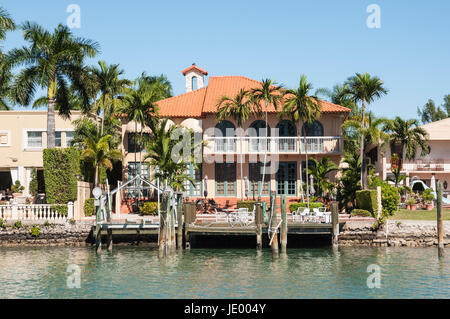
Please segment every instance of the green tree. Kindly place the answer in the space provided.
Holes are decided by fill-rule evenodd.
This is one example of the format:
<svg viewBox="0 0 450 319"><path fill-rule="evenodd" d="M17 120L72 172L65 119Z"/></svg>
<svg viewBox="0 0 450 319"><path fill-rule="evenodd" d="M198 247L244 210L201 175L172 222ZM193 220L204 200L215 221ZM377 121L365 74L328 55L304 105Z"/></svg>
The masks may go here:
<svg viewBox="0 0 450 319"><path fill-rule="evenodd" d="M302 125L301 133L305 138L306 134L304 130L305 125L301 124L310 124L319 119L321 115L320 102L316 97L308 95L312 88L312 84L308 82L306 76L302 75L300 78L299 87L296 89L289 89L284 91L285 99L282 112L280 113L280 117L289 117L294 125ZM306 165L306 182L307 192L306 190L308 207L309 208L309 181L308 165ZM302 197L304 202L303 191L303 184L301 168L302 164L300 166L300 185ZM308 163L308 145L306 141L304 143L305 147L306 163Z"/></svg>
<svg viewBox="0 0 450 319"><path fill-rule="evenodd" d="M10 108L9 103L6 101L9 100L10 81L11 75L11 69L9 64L5 56L1 50L1 45L0 47L0 110L9 110ZM1 7L0 8L0 43L4 40L7 32L15 30L16 26L14 20L10 16L8 12Z"/></svg>
<svg viewBox="0 0 450 319"><path fill-rule="evenodd" d="M348 90L347 92L351 95L355 103L361 102L362 107L361 110L361 126L365 127L366 119L365 121L366 104L369 104L378 99L389 92L384 87L384 83L377 77L373 77L367 73L359 74L361 73L357 73L347 80ZM360 155L362 164L361 167L361 185L363 189L367 189L367 163L366 156L364 152L364 141L365 139L364 134L361 134L360 147Z"/></svg>
<svg viewBox="0 0 450 319"><path fill-rule="evenodd" d="M394 120L388 120L384 126L384 129L390 136L389 140L392 145L400 145L400 154L397 154L402 162L405 158L408 160L414 160L420 148L421 157L429 154L428 139L428 133L423 128L419 127L417 119L404 120L397 116Z"/></svg>
<svg viewBox="0 0 450 319"><path fill-rule="evenodd" d="M55 105L60 105L59 115L70 117L69 88L70 82L83 98L83 105L87 113L90 108L88 92L82 80L86 70L83 66L84 57L94 57L99 50L97 43L86 39L73 37L69 28L60 24L52 33L33 23L27 22L22 25L24 39L30 44L19 49L13 49L9 55L9 60L13 66L23 65L27 66L19 72L15 78L11 87L11 94L14 101L23 105L28 105L35 94L36 88L40 87L47 90L48 107L47 124L47 148L55 148Z"/></svg>
<svg viewBox="0 0 450 319"><path fill-rule="evenodd" d="M361 162L360 157L358 153L346 153L343 162L345 166L342 170L342 176L338 183L338 187L337 200L340 202L341 206L345 207L348 213L350 210L350 203L352 208L356 208L356 192L361 189Z"/></svg>
<svg viewBox="0 0 450 319"><path fill-rule="evenodd" d="M111 135L107 135L97 139L91 136L86 138L83 142L83 150L81 154L82 158L87 161L91 163L95 172L95 185L98 186L100 182L100 172L102 168L106 168L108 170L112 170L113 166L112 161L122 159L122 153L118 150L111 149L109 143L111 139Z"/></svg>
<svg viewBox="0 0 450 319"><path fill-rule="evenodd" d="M255 88L250 91L251 100L255 108L255 112L262 113L261 103L264 103L265 122L266 128L266 143L263 167L262 183L264 186L265 180L266 170L266 166L269 142L268 137L269 133L268 116L268 110L269 104L272 104L275 110L278 110L278 107L281 103L283 98L283 94L282 92L283 88L281 85L277 85L272 79L263 79L260 87ZM258 197L258 201L261 201L261 193L262 189L261 187Z"/></svg>
<svg viewBox="0 0 450 319"><path fill-rule="evenodd" d="M93 85L96 87L96 91L100 93L99 103L96 102L96 113L98 114L103 111L101 122L100 134L103 135L105 118L111 118L114 114L119 102L118 97L125 92L125 89L133 83L126 79L119 79L124 73L124 71L120 69L118 64L109 65L104 61L98 61L98 67L94 67L90 68L90 72L93 81Z"/></svg>
<svg viewBox="0 0 450 319"><path fill-rule="evenodd" d="M191 162L193 162L193 151L189 160L185 158L176 158L174 149L179 142L178 140L174 138L175 131L178 127L174 126L168 126L168 118L161 121L156 123L153 132L152 137L146 144L146 149L147 153L144 158L144 161L148 161L150 165L157 168L153 176L155 180L159 179L164 187L168 186L177 191L185 191L185 181L189 181L194 186L194 180L186 172ZM196 146L191 144L192 149Z"/></svg>
<svg viewBox="0 0 450 319"><path fill-rule="evenodd" d="M426 103L421 110L419 106L417 111L419 116L424 124L441 120L446 118L450 115L440 107L436 107L435 102L431 99L429 99L427 103Z"/></svg>
<svg viewBox="0 0 450 319"><path fill-rule="evenodd" d="M222 121L229 118L233 118L237 123L240 134L242 131L242 125L248 120L251 113L253 113L253 109L252 104L249 98L249 92L243 89L241 89L234 97L224 96L221 97L217 105L218 110L217 115L218 120ZM240 169L241 191L241 199L244 199L243 172L242 145L241 143L240 162Z"/></svg>
<svg viewBox="0 0 450 319"><path fill-rule="evenodd" d="M330 160L330 157L324 157L319 160L313 159L312 158L309 167L311 174L314 178L314 186L316 190L316 194L319 196L323 196L325 192L332 190L334 184L329 181L328 175L333 172L339 170L338 165L334 162Z"/></svg>

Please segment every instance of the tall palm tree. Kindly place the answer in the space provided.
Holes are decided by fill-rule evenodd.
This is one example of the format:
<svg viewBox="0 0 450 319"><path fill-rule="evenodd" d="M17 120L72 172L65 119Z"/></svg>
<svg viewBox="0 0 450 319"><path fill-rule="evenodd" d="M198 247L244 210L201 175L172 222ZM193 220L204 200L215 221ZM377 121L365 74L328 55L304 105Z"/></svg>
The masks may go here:
<svg viewBox="0 0 450 319"><path fill-rule="evenodd" d="M314 182L317 194L322 195L326 191L331 190L333 184L329 180L327 176L330 173L338 170L339 169L338 165L334 162L330 160L330 157L324 157L319 160L311 159L311 163L310 168L311 174L314 178Z"/></svg>
<svg viewBox="0 0 450 319"><path fill-rule="evenodd" d="M264 185L266 172L266 165L268 150L269 143L268 138L269 133L268 130L269 126L268 121L268 108L269 104L272 104L276 111L283 98L282 93L283 86L275 83L273 79L263 79L260 87L255 88L250 91L251 99L256 111L261 114L261 103L265 102L264 103L265 107L264 111L265 115L266 135L265 153L263 167L262 185ZM258 196L258 201L261 201L261 194L263 187L261 187Z"/></svg>
<svg viewBox="0 0 450 319"><path fill-rule="evenodd" d="M119 77L123 75L124 71L120 69L118 64L107 65L105 61L98 61L98 67L94 67L90 69L91 74L94 82L96 84L97 92L100 92L100 107L96 111L98 115L100 109L104 112L101 121L101 134L103 134L104 128L105 117L110 118L113 114L118 102L117 97L125 91L126 87L132 84L132 82L126 79L120 79Z"/></svg>
<svg viewBox="0 0 450 319"><path fill-rule="evenodd" d="M368 150L368 147L372 145L378 146L385 147L389 140L389 134L385 130L385 126L388 121L386 118L377 118L372 114L370 112L366 118L366 123L364 127L361 124L359 117L355 117L351 119L345 121L342 126L343 130L348 132L351 131L355 133L351 138L354 139L360 139L361 135L365 136L364 137L364 144L363 148L365 154Z"/></svg>
<svg viewBox="0 0 450 319"><path fill-rule="evenodd" d="M9 110L10 108L8 102L6 101L8 98L10 86L11 70L10 66L1 50L0 46L0 110ZM0 42L4 40L8 31L13 31L16 27L14 22L7 11L0 7Z"/></svg>
<svg viewBox="0 0 450 319"><path fill-rule="evenodd" d="M357 73L347 80L348 90L347 92L351 95L355 103L361 102L362 106L361 111L361 121L362 127L365 127L365 120L366 104L370 104L377 99L388 93L388 90L384 88L384 83L378 77L374 76L373 77L367 73L359 74L361 73ZM360 146L361 168L361 185L363 189L367 189L367 163L364 151L364 134L361 134Z"/></svg>
<svg viewBox="0 0 450 319"><path fill-rule="evenodd" d="M217 105L218 110L217 115L218 120L221 121L231 117L236 121L240 132L242 131L242 127L243 123L247 121L250 115L253 111L251 100L249 98L249 92L243 89L241 89L234 97L224 96L221 97L218 102ZM241 140L240 165L241 195L241 199L244 200L243 174L242 145L242 138Z"/></svg>
<svg viewBox="0 0 450 319"><path fill-rule="evenodd" d="M319 102L317 98L313 96L309 96L309 93L312 89L312 84L308 82L306 76L302 75L300 78L299 87L296 89L290 89L285 91L285 100L282 112L280 114L281 117L288 116L295 125L299 124L303 125L301 131L304 138L306 134L304 127L306 123L310 124L319 119L321 115L321 112ZM306 182L307 192L306 190L308 207L309 209L309 202L308 157L307 143L305 143L306 165ZM300 182L302 197L304 202L303 191L302 171L301 173L302 163L300 163Z"/></svg>
<svg viewBox="0 0 450 319"><path fill-rule="evenodd" d="M187 179L194 186L194 181L186 171L189 166L189 162L184 159L175 160L173 156L174 149L178 142L178 141L172 138L177 126L168 126L168 119L163 119L162 121L156 122L153 129L152 138L147 141L146 146L146 150L147 152L144 158L144 161L149 161L150 165L158 168L153 177L162 181L164 187L168 186L177 191L184 191L184 183Z"/></svg>
<svg viewBox="0 0 450 319"><path fill-rule="evenodd" d="M94 57L99 50L98 44L90 40L73 37L69 28L60 24L52 33L44 29L35 23L25 22L21 27L24 33L24 39L29 42L29 46L11 50L9 60L14 66L21 65L26 65L15 78L11 88L11 94L15 102L28 105L35 94L36 88L40 87L47 90L48 105L47 126L47 148L55 148L55 107L57 103L60 107L59 114L70 118L70 105L68 101L69 81L79 93L83 100L83 106L87 112L90 108L89 99L86 88L82 80L82 75L86 70L83 66L84 57Z"/></svg>
<svg viewBox="0 0 450 319"><path fill-rule="evenodd" d="M413 160L416 158L419 148L421 156L429 154L430 150L428 146L428 140L429 136L426 130L420 127L417 119L404 120L397 116L394 120L390 120L386 122L383 128L389 135L389 140L392 145L400 145L400 154L397 154L401 162L405 158L408 160ZM398 169L398 174L401 172Z"/></svg>
<svg viewBox="0 0 450 319"><path fill-rule="evenodd" d="M87 137L83 142L83 150L81 154L83 159L91 162L95 171L95 185L98 186L100 182L100 174L101 168L105 168L108 170L112 170L113 166L112 161L122 159L122 154L120 150L110 149L109 143L112 137L111 135L106 135L98 139L92 136Z"/></svg>
<svg viewBox="0 0 450 319"><path fill-rule="evenodd" d="M356 192L362 188L360 184L361 180L361 164L360 155L354 152L345 154L343 161L346 165L342 170L342 176L339 182L338 193L338 201L345 205L348 210L350 202L352 204L352 208L356 208Z"/></svg>

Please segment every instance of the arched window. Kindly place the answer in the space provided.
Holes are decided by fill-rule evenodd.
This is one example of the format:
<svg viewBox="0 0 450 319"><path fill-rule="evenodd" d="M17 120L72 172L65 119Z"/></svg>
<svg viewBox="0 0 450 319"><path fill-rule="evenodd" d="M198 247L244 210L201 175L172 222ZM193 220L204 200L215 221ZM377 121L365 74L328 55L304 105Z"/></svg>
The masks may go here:
<svg viewBox="0 0 450 319"><path fill-rule="evenodd" d="M324 130L322 125L319 121L315 121L312 123L306 123L303 125L302 132L303 136L316 137L323 137L324 135Z"/></svg>
<svg viewBox="0 0 450 319"><path fill-rule="evenodd" d="M324 142L322 138L320 138L324 136L324 130L322 125L319 121L315 121L312 123L305 123L302 128L302 133L304 137L309 137L302 141L302 152L315 153L320 153L324 151ZM306 144L306 149L304 148Z"/></svg>
<svg viewBox="0 0 450 319"><path fill-rule="evenodd" d="M221 121L216 125L215 130L215 135L216 139L215 144L215 151L220 152L233 152L236 150L235 143L236 130L234 124L228 121Z"/></svg>
<svg viewBox="0 0 450 319"><path fill-rule="evenodd" d="M296 137L297 135L297 130L295 126L291 122L287 120L282 120L277 126L278 131L279 129L279 136L282 137Z"/></svg>
<svg viewBox="0 0 450 319"><path fill-rule="evenodd" d="M266 131L269 138L271 135L271 126L266 126L266 122L261 120L257 120L252 123L249 128L248 134L250 138L250 151L255 152L266 151L266 143L267 145L267 149L270 149L270 139L266 141L265 136L266 138ZM267 131L266 128L267 127Z"/></svg>
<svg viewBox="0 0 450 319"><path fill-rule="evenodd" d="M193 76L192 79L192 90L197 90L198 86L198 78L195 76Z"/></svg>
<svg viewBox="0 0 450 319"><path fill-rule="evenodd" d="M295 137L297 137L297 130L296 126L292 124L293 123L287 120L284 120L277 125L278 133L280 138L277 140L278 146L278 152L297 152L297 143Z"/></svg>

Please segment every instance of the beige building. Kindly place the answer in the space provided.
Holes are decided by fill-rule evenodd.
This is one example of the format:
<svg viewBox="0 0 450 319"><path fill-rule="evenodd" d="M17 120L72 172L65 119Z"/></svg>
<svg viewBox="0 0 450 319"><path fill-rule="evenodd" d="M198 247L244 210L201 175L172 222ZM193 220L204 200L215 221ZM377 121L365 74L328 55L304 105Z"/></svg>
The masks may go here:
<svg viewBox="0 0 450 319"><path fill-rule="evenodd" d="M450 193L450 118L442 120L420 126L429 133L429 140L428 144L430 148L430 153L422 157L419 153L414 161L404 161L402 166L401 173L408 176L406 182L409 186L410 181L414 179L422 180L429 188L433 177L437 181L441 181L443 185L444 195L449 197ZM369 154L372 162L376 166L376 170L384 180L393 175L391 167L391 157L392 151L390 147L386 147L384 154L378 151L378 148L372 150Z"/></svg>
<svg viewBox="0 0 450 319"><path fill-rule="evenodd" d="M267 198L272 190L281 195L287 195L290 201L300 197L300 171L305 184L306 151L310 158L319 159L326 156L339 164L343 154L343 141L341 125L350 112L347 108L320 100L322 115L320 119L311 125L298 124L294 125L288 120L279 120L279 111L270 104L268 108L269 140L267 160L279 164L262 181L261 169L266 149L265 128L265 119L252 116L243 124L243 131L239 131L237 123L231 118L219 123L217 119L217 103L222 96L234 97L242 89L249 90L261 86L261 82L241 76L220 76L210 77L207 86L205 78L209 73L194 65L182 71L186 81L186 93L157 102L161 118L170 118L170 123L193 129L198 138L207 141L201 152L201 169L195 170L191 167L189 174L197 181L195 186L187 185L188 190L185 195L191 198L203 197L207 189L207 198L214 198L218 202L234 203L247 191L246 198L253 199L261 192L263 198ZM134 145L133 132L136 131L134 122L127 123L124 119L122 129L125 160L124 165L124 175L126 179L137 168L138 173L150 175L150 166L140 167L139 155L133 151L140 148ZM305 136L301 133L304 126Z"/></svg>
<svg viewBox="0 0 450 319"><path fill-rule="evenodd" d="M18 180L25 189L24 191L25 195L29 195L29 183L31 179L31 172L33 168L37 168L39 185L42 190L43 184L43 149L46 148L47 140L47 111L0 111L0 191L4 191L9 188ZM74 128L72 121L81 117L80 111L72 111L71 119L64 119L56 114L55 120L56 136L56 147L67 147L73 137Z"/></svg>

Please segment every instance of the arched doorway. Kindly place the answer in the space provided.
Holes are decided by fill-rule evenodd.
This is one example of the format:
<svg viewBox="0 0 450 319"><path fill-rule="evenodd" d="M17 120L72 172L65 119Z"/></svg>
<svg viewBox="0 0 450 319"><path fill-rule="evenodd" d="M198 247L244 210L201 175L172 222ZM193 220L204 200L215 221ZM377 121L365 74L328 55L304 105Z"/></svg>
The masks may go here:
<svg viewBox="0 0 450 319"><path fill-rule="evenodd" d="M302 136L307 137L306 141L302 141L302 152L315 153L324 153L324 140L323 142L324 130L323 125L319 121L315 121L311 123L305 123L302 128ZM306 149L304 148L306 144Z"/></svg>
<svg viewBox="0 0 450 319"><path fill-rule="evenodd" d="M236 130L234 124L229 121L224 120L218 123L215 127L215 137L217 138L215 142L215 152L235 152L236 148L235 138L236 136Z"/></svg>
<svg viewBox="0 0 450 319"><path fill-rule="evenodd" d="M266 122L261 120L255 120L250 126L248 132L250 139L249 147L249 151L254 152L264 152L270 149L270 138L266 142L265 136L266 138L266 131L269 138L271 135L271 130L270 126L266 126Z"/></svg>

